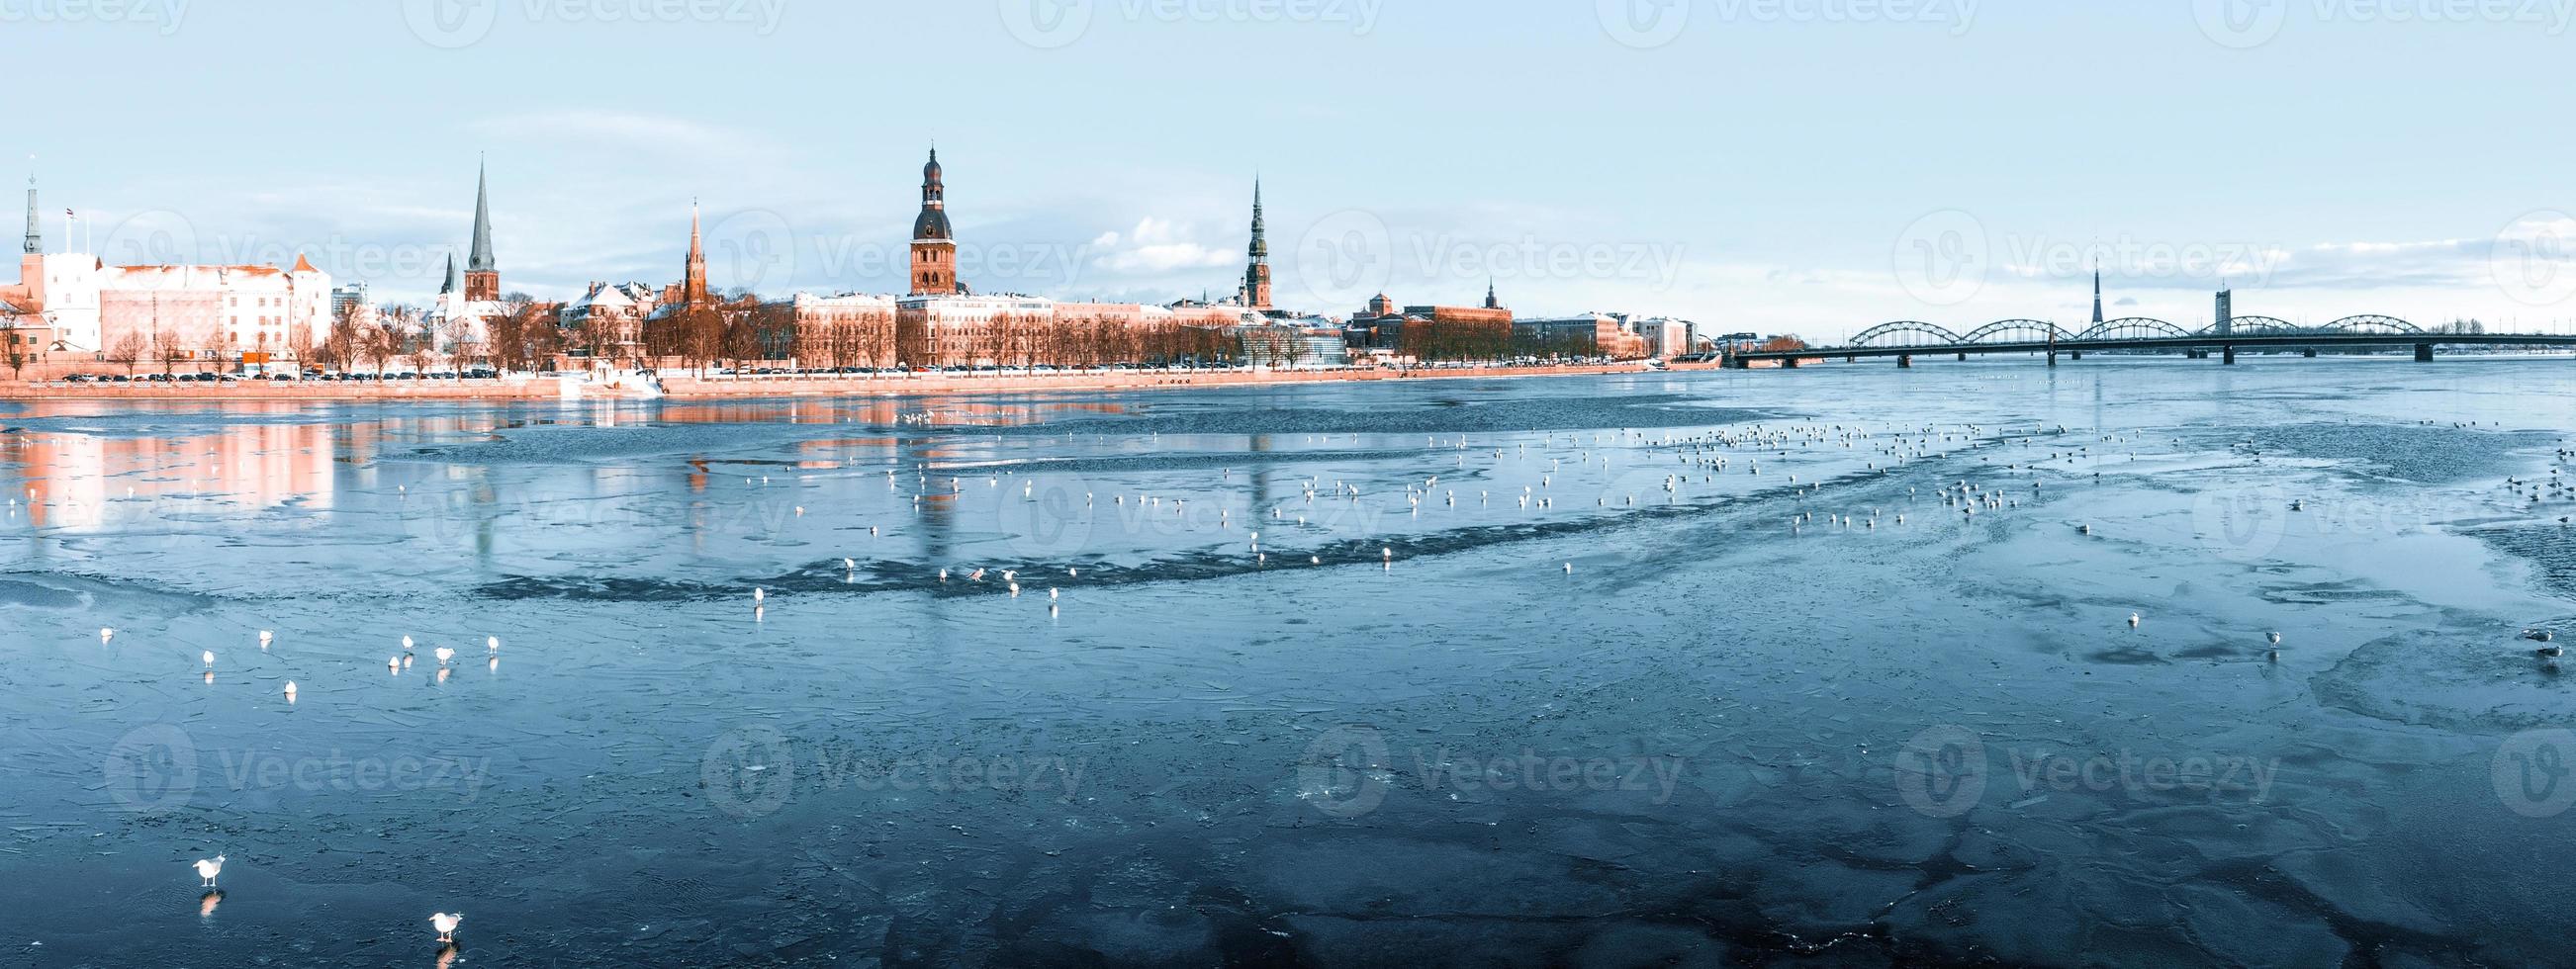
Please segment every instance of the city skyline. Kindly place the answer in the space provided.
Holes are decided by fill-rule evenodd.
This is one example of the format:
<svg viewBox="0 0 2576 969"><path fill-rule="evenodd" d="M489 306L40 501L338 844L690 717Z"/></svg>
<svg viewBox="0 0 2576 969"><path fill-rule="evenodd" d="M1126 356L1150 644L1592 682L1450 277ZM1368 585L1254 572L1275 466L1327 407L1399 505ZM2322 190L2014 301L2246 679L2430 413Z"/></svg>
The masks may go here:
<svg viewBox="0 0 2576 969"><path fill-rule="evenodd" d="M2221 288L2286 319L2324 318L2362 307L2412 319L2546 322L2576 317L2576 190L2526 159L2565 157L2572 135L2538 123L2558 22L2470 19L2399 25L2301 7L2244 31L2191 9L2075 11L2001 2L1832 19L1791 5L1637 3L1653 30L1589 5L1494 4L1468 19L1403 5L1317 4L1301 15L1219 5L980 3L926 10L850 10L819 5L719 5L701 21L648 4L612 24L585 7L438 1L270 18L240 4L192 3L175 22L24 22L67 58L100 61L158 43L233 50L250 62L239 82L304 104L259 121L274 137L225 140L239 120L117 71L95 79L88 97L30 102L23 127L53 208L79 207L100 243L191 241L198 261L280 263L291 248L391 301L427 300L469 217L458 173L487 147L496 168L497 235L516 288L561 300L594 280L665 279L682 254L677 224L690 198L704 198L715 285L772 292L901 291L910 168L939 140L961 185L960 237L1007 248L1017 269L987 287L1052 297L1159 301L1198 296L1241 267L1243 197L1256 174L1266 180L1279 303L1347 314L1344 286L1305 284L1309 236L1384 238L1385 288L1408 300L1471 301L1491 277L1527 312L1634 311L1832 340L1884 320L2083 319L2091 263L2103 262L2110 314L2204 320L2207 292ZM2403 53L2414 70L2482 78L2476 99L2400 85L2345 99L2352 67ZM694 83L604 110L596 91L655 78L683 58ZM935 78L939 121L877 120L923 78ZM822 56L851 36L940 38L938 45L889 43L847 64ZM2391 113L2431 119L2413 138L2378 134ZM1377 77L1391 52L1421 84ZM2480 43L2419 50L2424 30ZM786 255L745 242L783 233L797 242ZM2146 78L2141 91L2060 78ZM1685 104L1705 112L1689 126L1666 123ZM1551 71L1491 71L1499 63L1549 63ZM2482 169L2475 180L2435 177L2461 164ZM1245 74L1253 83L1171 83Z"/></svg>

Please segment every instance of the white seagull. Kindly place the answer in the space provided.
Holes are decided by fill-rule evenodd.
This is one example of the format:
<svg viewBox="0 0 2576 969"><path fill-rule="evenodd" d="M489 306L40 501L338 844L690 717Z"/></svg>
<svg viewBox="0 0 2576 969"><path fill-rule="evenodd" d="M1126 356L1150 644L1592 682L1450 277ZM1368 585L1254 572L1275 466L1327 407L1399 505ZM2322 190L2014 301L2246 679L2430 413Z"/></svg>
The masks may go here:
<svg viewBox="0 0 2576 969"><path fill-rule="evenodd" d="M439 933L438 942L453 942L452 935L461 922L461 913L441 913L433 913L429 920Z"/></svg>
<svg viewBox="0 0 2576 969"><path fill-rule="evenodd" d="M201 879L201 887L213 887L226 859L224 855L219 854L215 859L197 859L193 864Z"/></svg>

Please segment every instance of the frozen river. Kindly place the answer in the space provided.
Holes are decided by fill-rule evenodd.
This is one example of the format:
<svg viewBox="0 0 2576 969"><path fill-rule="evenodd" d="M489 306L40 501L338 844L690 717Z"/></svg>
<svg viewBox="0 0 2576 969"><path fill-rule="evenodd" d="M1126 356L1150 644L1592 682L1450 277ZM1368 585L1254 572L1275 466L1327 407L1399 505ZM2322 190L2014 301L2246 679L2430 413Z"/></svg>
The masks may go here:
<svg viewBox="0 0 2576 969"><path fill-rule="evenodd" d="M2576 635L2576 465L2576 362L2247 360L2245 364L2099 359L2049 369L2021 360L1746 373L883 400L497 406L0 404L0 780L0 966L859 964L2074 964L2434 966L2576 962L2559 893L2576 860L2576 673L2557 675L2526 630ZM454 949L435 942L430 913L462 912ZM211 892L187 863L227 858Z"/></svg>

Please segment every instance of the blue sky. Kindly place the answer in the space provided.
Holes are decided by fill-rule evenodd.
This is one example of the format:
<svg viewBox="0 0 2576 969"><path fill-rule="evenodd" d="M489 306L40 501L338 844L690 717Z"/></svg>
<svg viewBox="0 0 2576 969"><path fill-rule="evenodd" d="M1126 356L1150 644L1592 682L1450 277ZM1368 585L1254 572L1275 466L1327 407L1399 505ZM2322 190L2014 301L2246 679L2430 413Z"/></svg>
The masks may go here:
<svg viewBox="0 0 2576 969"><path fill-rule="evenodd" d="M590 280L668 281L680 271L691 199L705 203L715 285L772 292L897 289L924 149L939 143L970 284L1065 298L1163 299L1229 290L1240 272L1253 173L1264 178L1281 303L1341 315L1381 288L1403 302L1471 302L1493 277L1505 302L1525 313L1617 310L1687 316L1717 327L1835 338L1882 320L1922 319L1959 327L2025 315L2079 323L2089 311L2088 261L2103 260L2114 314L2204 321L2221 278L2237 286L2239 312L2318 320L2360 312L2576 326L2576 127L2566 123L2573 0L1921 0L965 0L928 4L795 0L388 0L384 3L0 0L0 27L26 85L10 129L42 180L49 245L62 246L62 208L78 208L110 260L284 261L297 251L398 301L434 292L443 256L466 242L477 153L489 155L504 286L565 297Z"/></svg>

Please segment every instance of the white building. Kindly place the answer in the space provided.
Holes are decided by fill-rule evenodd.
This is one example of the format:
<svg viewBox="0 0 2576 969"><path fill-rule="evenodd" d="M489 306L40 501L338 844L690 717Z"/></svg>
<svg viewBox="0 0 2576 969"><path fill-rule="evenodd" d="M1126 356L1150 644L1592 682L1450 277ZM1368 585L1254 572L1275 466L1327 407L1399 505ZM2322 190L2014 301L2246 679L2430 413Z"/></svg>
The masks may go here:
<svg viewBox="0 0 2576 969"><path fill-rule="evenodd" d="M247 362L296 357L300 348L327 338L332 316L332 280L299 255L293 267L189 265L109 266L92 253L44 253L34 190L31 186L19 285L0 289L0 297L44 315L64 351L108 357L132 353L137 359Z"/></svg>

